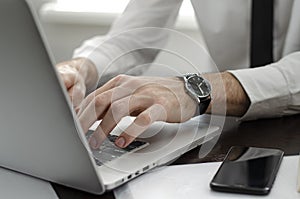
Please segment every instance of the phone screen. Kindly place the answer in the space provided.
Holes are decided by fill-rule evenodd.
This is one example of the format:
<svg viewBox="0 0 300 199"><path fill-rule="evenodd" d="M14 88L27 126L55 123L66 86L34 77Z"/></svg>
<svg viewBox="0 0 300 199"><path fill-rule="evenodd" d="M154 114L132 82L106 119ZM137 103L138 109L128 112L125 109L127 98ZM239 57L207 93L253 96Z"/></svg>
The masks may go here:
<svg viewBox="0 0 300 199"><path fill-rule="evenodd" d="M283 155L283 151L276 149L272 149L249 147L232 147L229 151L224 161L214 177L210 185L213 190L219 191L232 192L254 194L268 194L271 188L274 181L282 159Z"/></svg>

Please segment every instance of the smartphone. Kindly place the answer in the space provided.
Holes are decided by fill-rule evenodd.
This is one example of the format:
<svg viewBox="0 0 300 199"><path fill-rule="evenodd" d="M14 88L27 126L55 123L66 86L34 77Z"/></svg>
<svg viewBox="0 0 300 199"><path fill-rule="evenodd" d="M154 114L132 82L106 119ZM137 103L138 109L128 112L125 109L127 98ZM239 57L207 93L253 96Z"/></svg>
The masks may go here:
<svg viewBox="0 0 300 199"><path fill-rule="evenodd" d="M210 186L212 190L225 192L240 193L260 195L267 195L271 189L282 160L284 152L278 149L261 148L251 147L242 147L234 146L236 147L231 147L224 160L217 172L210 183Z"/></svg>

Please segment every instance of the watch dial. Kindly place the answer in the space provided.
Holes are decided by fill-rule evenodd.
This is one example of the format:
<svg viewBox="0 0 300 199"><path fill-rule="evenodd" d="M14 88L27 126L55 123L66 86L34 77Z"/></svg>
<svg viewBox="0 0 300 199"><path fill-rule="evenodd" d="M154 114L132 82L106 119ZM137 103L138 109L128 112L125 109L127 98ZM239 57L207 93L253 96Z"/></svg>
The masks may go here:
<svg viewBox="0 0 300 199"><path fill-rule="evenodd" d="M211 89L208 83L202 78L198 76L193 76L189 78L188 81L190 84L190 85L197 96L201 97L205 97L209 95L211 90Z"/></svg>

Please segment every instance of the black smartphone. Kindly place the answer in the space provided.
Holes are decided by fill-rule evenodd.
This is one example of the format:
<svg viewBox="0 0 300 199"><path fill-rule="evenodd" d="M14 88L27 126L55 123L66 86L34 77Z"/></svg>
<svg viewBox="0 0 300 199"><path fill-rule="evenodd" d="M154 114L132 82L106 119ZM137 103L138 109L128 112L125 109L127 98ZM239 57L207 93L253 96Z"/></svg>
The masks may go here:
<svg viewBox="0 0 300 199"><path fill-rule="evenodd" d="M249 147L239 147L231 147L224 160L217 172L210 183L210 186L212 190L225 192L240 193L260 195L265 195L269 193L271 189L282 160L284 152L280 150L276 149L263 148Z"/></svg>

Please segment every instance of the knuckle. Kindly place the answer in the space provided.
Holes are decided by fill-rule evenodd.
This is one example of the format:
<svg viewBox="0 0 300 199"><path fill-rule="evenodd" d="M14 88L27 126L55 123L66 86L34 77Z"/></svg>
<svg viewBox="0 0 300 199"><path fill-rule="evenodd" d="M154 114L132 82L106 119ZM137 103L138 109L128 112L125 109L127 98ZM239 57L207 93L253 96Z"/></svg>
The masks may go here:
<svg viewBox="0 0 300 199"><path fill-rule="evenodd" d="M142 88L146 88L145 85L141 84L141 83L140 79L136 78L133 78L129 80L129 85L133 85L137 86L136 88L136 90ZM136 85L140 85L138 86Z"/></svg>
<svg viewBox="0 0 300 199"><path fill-rule="evenodd" d="M121 82L128 78L128 76L124 74L119 74L121 75L117 75L114 79L114 80L116 83Z"/></svg>
<svg viewBox="0 0 300 199"><path fill-rule="evenodd" d="M65 84L69 85L74 84L75 84L75 83L78 78L76 74L72 73L60 73L60 75L62 78Z"/></svg>
<svg viewBox="0 0 300 199"><path fill-rule="evenodd" d="M118 101L113 103L112 103L111 107L112 111L115 111L122 112L126 106L126 104L122 101Z"/></svg>
<svg viewBox="0 0 300 199"><path fill-rule="evenodd" d="M85 98L83 102L86 104L87 103L91 102L94 98L94 94L92 93L90 94Z"/></svg>
<svg viewBox="0 0 300 199"><path fill-rule="evenodd" d="M164 97L160 96L156 96L155 103L155 104L164 105L166 101L166 99Z"/></svg>
<svg viewBox="0 0 300 199"><path fill-rule="evenodd" d="M152 121L151 117L149 113L143 113L139 115L136 121L137 125L146 126L150 125Z"/></svg>
<svg viewBox="0 0 300 199"><path fill-rule="evenodd" d="M63 80L65 84L68 88L73 86L74 84L74 80L72 78L68 77L64 77Z"/></svg>
<svg viewBox="0 0 300 199"><path fill-rule="evenodd" d="M105 105L105 98L101 95L97 95L99 96L96 96L94 100L95 102L95 106L97 107Z"/></svg>

